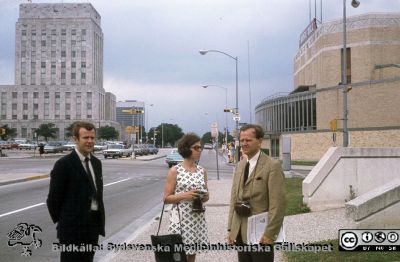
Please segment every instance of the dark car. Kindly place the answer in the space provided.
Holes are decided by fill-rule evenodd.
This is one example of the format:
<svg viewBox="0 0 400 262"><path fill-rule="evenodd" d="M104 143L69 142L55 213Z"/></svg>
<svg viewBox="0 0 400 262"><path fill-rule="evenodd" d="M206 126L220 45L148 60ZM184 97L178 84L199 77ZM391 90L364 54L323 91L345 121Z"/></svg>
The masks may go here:
<svg viewBox="0 0 400 262"><path fill-rule="evenodd" d="M158 154L158 150L159 151L157 147L156 147L152 144L147 144L148 150L149 148L149 153L152 154Z"/></svg>
<svg viewBox="0 0 400 262"><path fill-rule="evenodd" d="M179 153L177 149L175 148L176 149L172 149L172 151L167 155L166 159L166 163L167 163L169 167L171 167L178 164L183 162L183 158Z"/></svg>

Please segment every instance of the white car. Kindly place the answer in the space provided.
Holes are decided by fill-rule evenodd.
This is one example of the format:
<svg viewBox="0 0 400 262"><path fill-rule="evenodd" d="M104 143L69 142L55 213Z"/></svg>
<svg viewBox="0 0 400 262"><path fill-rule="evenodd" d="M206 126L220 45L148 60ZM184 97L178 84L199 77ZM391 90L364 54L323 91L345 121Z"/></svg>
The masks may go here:
<svg viewBox="0 0 400 262"><path fill-rule="evenodd" d="M209 143L205 143L203 148L206 149L213 149L213 147L214 149L213 144Z"/></svg>
<svg viewBox="0 0 400 262"><path fill-rule="evenodd" d="M30 143L22 143L18 145L18 147L21 151L22 149L29 150L33 150L31 149L35 150L37 146L36 144Z"/></svg>
<svg viewBox="0 0 400 262"><path fill-rule="evenodd" d="M133 150L131 149L125 149L124 145L116 144L112 145L108 145L108 149L103 151L104 158L109 158L107 157L113 158L128 157L130 157L132 154Z"/></svg>
<svg viewBox="0 0 400 262"><path fill-rule="evenodd" d="M73 143L69 142L71 143L68 143L62 146L67 150L70 151L74 150L76 144L72 142Z"/></svg>
<svg viewBox="0 0 400 262"><path fill-rule="evenodd" d="M94 147L94 151L102 151L107 149L107 145L103 144L95 144Z"/></svg>

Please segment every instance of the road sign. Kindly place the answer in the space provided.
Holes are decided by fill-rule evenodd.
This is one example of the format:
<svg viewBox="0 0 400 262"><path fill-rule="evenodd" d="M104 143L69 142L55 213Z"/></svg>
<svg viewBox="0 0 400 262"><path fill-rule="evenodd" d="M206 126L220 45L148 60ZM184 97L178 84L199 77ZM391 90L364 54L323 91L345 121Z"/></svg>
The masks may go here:
<svg viewBox="0 0 400 262"><path fill-rule="evenodd" d="M237 113L235 115L234 113L233 120L236 121L240 121L240 115L241 114Z"/></svg>
<svg viewBox="0 0 400 262"><path fill-rule="evenodd" d="M125 128L125 132L129 134L131 134L133 130L134 127L132 126L128 126Z"/></svg>
<svg viewBox="0 0 400 262"><path fill-rule="evenodd" d="M218 135L218 124L219 123L215 122L211 124L211 137L216 138Z"/></svg>

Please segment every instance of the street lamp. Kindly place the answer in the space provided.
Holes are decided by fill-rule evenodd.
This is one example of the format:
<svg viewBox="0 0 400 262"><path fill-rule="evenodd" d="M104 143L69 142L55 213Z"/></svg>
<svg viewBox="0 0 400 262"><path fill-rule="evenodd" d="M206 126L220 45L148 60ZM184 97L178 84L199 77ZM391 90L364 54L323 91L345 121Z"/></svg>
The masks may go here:
<svg viewBox="0 0 400 262"><path fill-rule="evenodd" d="M204 85L201 87L205 88L212 87L217 87L222 89L225 90L225 109L227 109L227 88L221 86L213 85ZM228 137L227 132L227 120L228 116L226 111L225 113L225 143L227 144Z"/></svg>
<svg viewBox="0 0 400 262"><path fill-rule="evenodd" d="M348 131L348 107L347 94L349 90L347 80L347 48L346 21L346 0L343 0L343 46L342 69L342 74L343 96L343 147L348 147L348 142L349 138ZM351 5L355 8L357 8L360 4L360 2L356 0L352 0Z"/></svg>
<svg viewBox="0 0 400 262"><path fill-rule="evenodd" d="M229 57L235 60L236 68L236 109L235 116L236 128L235 126L236 134L236 138L238 142L239 140L239 117L238 96L238 56L234 57L231 55L221 51L217 50L201 50L198 52L202 55L204 55L208 53L209 52L215 52L220 53ZM239 146L236 151L238 152L237 155L237 160L239 159L240 153Z"/></svg>
<svg viewBox="0 0 400 262"><path fill-rule="evenodd" d="M146 129L146 141L147 143L149 138L148 137L149 130L150 130L148 125L149 111L146 111L145 109L145 113ZM147 108L149 109L149 105L151 107L155 105L153 104L149 104Z"/></svg>

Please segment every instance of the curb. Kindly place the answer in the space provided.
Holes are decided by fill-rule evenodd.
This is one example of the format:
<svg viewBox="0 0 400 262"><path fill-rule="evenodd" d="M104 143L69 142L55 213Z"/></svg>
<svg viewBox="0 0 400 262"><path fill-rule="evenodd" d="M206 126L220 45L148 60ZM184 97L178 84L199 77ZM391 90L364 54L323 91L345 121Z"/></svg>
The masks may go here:
<svg viewBox="0 0 400 262"><path fill-rule="evenodd" d="M150 159L137 159L136 157L136 160L143 161L149 161L158 159L166 157L166 155L160 155L162 156L158 156Z"/></svg>
<svg viewBox="0 0 400 262"><path fill-rule="evenodd" d="M142 157L141 156L134 158L129 157L123 158L119 158L116 160L129 160L144 161L150 161L166 157L166 155L159 155L161 156L157 156L152 158L145 159L141 159L138 157Z"/></svg>
<svg viewBox="0 0 400 262"><path fill-rule="evenodd" d="M29 181L42 179L47 178L51 175L48 174L45 174L41 175L33 176L17 179L16 179L5 181L0 182L0 186L11 184L19 183L21 182L25 182Z"/></svg>

